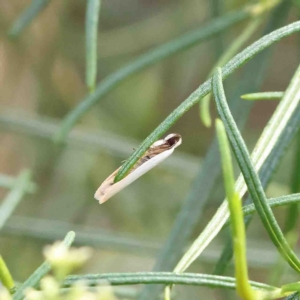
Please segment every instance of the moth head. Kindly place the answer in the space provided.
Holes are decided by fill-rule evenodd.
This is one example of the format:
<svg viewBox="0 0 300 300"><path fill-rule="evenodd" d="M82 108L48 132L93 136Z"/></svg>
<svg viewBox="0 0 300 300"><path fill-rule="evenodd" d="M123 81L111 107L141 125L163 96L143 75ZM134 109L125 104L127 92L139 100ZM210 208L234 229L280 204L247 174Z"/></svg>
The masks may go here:
<svg viewBox="0 0 300 300"><path fill-rule="evenodd" d="M179 146L182 142L182 138L180 134L174 133L167 135L164 140L169 144L171 148L175 148Z"/></svg>

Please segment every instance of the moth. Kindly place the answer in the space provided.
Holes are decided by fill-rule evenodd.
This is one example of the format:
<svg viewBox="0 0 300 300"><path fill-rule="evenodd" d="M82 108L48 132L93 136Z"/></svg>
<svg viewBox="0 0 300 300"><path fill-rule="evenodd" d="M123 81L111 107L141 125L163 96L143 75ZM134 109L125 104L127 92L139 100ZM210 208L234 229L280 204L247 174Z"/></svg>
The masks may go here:
<svg viewBox="0 0 300 300"><path fill-rule="evenodd" d="M114 179L120 169L120 167L110 175L100 186L95 193L94 197L101 204L103 203L147 172L154 167L160 163L173 153L174 149L179 146L182 142L181 134L173 133L167 136L163 139L158 140L151 145L146 151L144 155L140 158L127 175L121 180L115 183L114 184Z"/></svg>

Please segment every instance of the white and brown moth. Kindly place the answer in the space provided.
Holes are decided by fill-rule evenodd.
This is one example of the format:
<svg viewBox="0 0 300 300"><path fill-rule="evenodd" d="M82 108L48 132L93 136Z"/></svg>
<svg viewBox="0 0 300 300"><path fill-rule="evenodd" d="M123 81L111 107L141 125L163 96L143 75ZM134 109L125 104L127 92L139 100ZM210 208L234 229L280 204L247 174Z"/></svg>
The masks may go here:
<svg viewBox="0 0 300 300"><path fill-rule="evenodd" d="M97 190L94 196L99 202L101 204L103 203L120 191L140 177L154 167L164 160L173 153L174 149L180 145L182 141L181 135L174 133L167 135L164 139L158 140L152 144L141 158L137 162L130 171L128 175L118 182L114 183L114 179L118 172L120 168L113 172L100 186Z"/></svg>

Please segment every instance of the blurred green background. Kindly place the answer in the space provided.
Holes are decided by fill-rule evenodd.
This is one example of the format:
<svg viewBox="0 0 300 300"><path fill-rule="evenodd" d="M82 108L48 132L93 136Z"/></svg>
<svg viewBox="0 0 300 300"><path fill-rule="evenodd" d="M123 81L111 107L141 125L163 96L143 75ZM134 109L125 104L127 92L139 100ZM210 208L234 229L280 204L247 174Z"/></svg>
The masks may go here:
<svg viewBox="0 0 300 300"><path fill-rule="evenodd" d="M42 262L42 246L64 236L67 230L73 229L78 233L77 244L91 245L96 249L93 258L82 272L89 273L132 271L150 271L155 261L155 256L169 232L214 134L214 129L206 129L199 120L199 110L197 106L182 117L170 131L181 133L184 142L169 159L101 206L92 196L101 182L117 168L162 120L204 81L222 51L227 48L246 23L239 23L217 36L160 62L132 76L112 91L84 117L72 132L64 149L58 149L51 141L52 135L58 128L63 117L88 93L85 83L85 20L86 0L52 0L17 40L8 39L7 32L16 19L31 1L27 0L0 1L0 172L14 177L24 168L32 169L39 190L34 194L27 195L0 233L0 251L17 280L22 281ZM211 0L155 0L149 1L127 0L102 0L98 40L98 82L149 49L202 25L216 16ZM275 48L261 91L280 91L285 89L299 62L298 36L292 36L281 41ZM252 280L267 281L270 274L267 269L277 260L276 252L259 221L256 217L249 229L248 242L248 253ZM254 105L244 135L248 145L251 149L274 110L278 102L262 101ZM278 196L288 193L293 154L290 148L268 190L268 196ZM198 272L211 272L227 233L222 232L191 270ZM215 192L195 233L195 238L212 216L224 197L222 185ZM201 288L178 288L182 295L188 295L192 299L204 291L215 299L225 299L223 292ZM220 1L222 14L243 6L247 1ZM244 67L232 76L226 87L227 92L236 87L237 79L243 75ZM296 20L299 12L295 6L285 24ZM254 41L261 35L263 25L247 44ZM0 189L1 199L7 194L7 189ZM229 300L236 296L230 292ZM232 269L227 273L233 275ZM280 220L282 213L277 214Z"/></svg>

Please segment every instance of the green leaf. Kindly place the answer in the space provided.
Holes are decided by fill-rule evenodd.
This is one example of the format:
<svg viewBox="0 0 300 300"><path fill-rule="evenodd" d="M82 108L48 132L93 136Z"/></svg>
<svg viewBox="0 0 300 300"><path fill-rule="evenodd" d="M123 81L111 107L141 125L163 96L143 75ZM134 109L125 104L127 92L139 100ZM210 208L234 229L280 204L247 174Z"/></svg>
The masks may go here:
<svg viewBox="0 0 300 300"><path fill-rule="evenodd" d="M272 198L268 199L267 201L271 208L273 208L290 205L291 204L299 203L300 201L300 193L295 193L297 194L294 194ZM249 204L247 205L242 207L244 216L247 216L255 213L256 211L255 205L253 204ZM226 226L227 226L229 221L227 221Z"/></svg>
<svg viewBox="0 0 300 300"><path fill-rule="evenodd" d="M261 179L263 187L266 187L269 183L275 170L276 170L284 154L290 145L299 130L300 126L300 106L298 106L286 125L276 144L272 150L270 154L259 171L259 175ZM233 250L231 244L231 239L228 240L223 250L219 260L215 267L214 274L220 275L223 274L233 255ZM292 204L294 200L297 201L297 195L288 195L282 197L270 199L268 200L270 205L276 207L278 202L279 206L282 202L283 205L289 203L290 199ZM247 227L252 219L251 215L248 215L248 210L245 217L245 223ZM245 204L253 202L249 195L245 202ZM249 206L249 210L254 209L253 205Z"/></svg>
<svg viewBox="0 0 300 300"><path fill-rule="evenodd" d="M0 207L0 231L8 219L12 214L17 206L23 198L23 197L26 193L28 190L28 186L30 186L31 182L31 175L30 171L22 171L15 182L14 186L13 188L5 198L2 203Z"/></svg>
<svg viewBox="0 0 300 300"><path fill-rule="evenodd" d="M51 2L48 0L33 0L32 2L24 11L14 23L8 33L9 36L13 38L17 38L27 26L29 26L32 21L37 17L42 10L46 8L46 6Z"/></svg>
<svg viewBox="0 0 300 300"><path fill-rule="evenodd" d="M290 118L294 115L294 111L297 107L299 92L297 90L300 86L299 82L300 78L296 73L289 87L289 92L286 92L284 97L278 106L267 126L264 130L252 153L252 159L257 171L260 169L266 159L284 130ZM185 270L202 252L217 234L220 231L229 215L227 202L224 201L206 227L194 242L190 248L185 254L177 265L175 269L176 272L181 272ZM240 175L236 183L236 189L242 197L246 191L246 186L242 177Z"/></svg>
<svg viewBox="0 0 300 300"><path fill-rule="evenodd" d="M274 100L280 99L284 96L284 92L259 92L261 93L257 93L245 94L240 97L245 100Z"/></svg>
<svg viewBox="0 0 300 300"><path fill-rule="evenodd" d="M144 284L179 284L186 285L205 286L213 288L218 288L235 289L235 279L231 277L219 276L204 274L189 273L181 274L175 274L172 272L137 272L135 273L117 273L77 275L68 276L62 284L63 287L68 287L79 281L84 281L90 286L98 286L101 281L105 283L108 282L112 285L121 285ZM252 281L250 281L252 287L256 289L260 289L268 291L273 291L277 288L268 285Z"/></svg>
<svg viewBox="0 0 300 300"><path fill-rule="evenodd" d="M18 178L15 178L6 174L1 174L0 172L0 187L7 188L5 189L10 189L14 188L15 185L18 180ZM35 183L31 182L29 183L28 184L26 190L27 193L32 194L36 192L37 190L37 186ZM0 122L1 124L1 120Z"/></svg>
<svg viewBox="0 0 300 300"><path fill-rule="evenodd" d="M97 44L98 26L99 16L100 12L101 0L87 0L86 19L86 85L92 93L95 88L97 73Z"/></svg>
<svg viewBox="0 0 300 300"><path fill-rule="evenodd" d="M257 211L268 233L274 244L285 259L298 273L300 270L300 262L295 254L289 246L277 223L275 218L269 205L257 174L253 165L247 149L232 117L226 101L222 83L222 78L221 69L218 69L214 75L213 84L214 94L218 112L225 125L228 136L234 153L244 177L248 190L251 195ZM296 96L300 91L294 90L295 86L294 86L297 76L295 76L291 86L286 93L291 101L286 101L287 108L283 104L280 113L284 112L284 108L289 109L296 109L293 105L294 103L298 104L300 98ZM296 73L297 75L300 71L300 67ZM281 126L278 123L277 126ZM290 106L287 105L289 102Z"/></svg>
<svg viewBox="0 0 300 300"><path fill-rule="evenodd" d="M297 139L296 148L292 173L291 184L291 193L295 193L300 191L300 137L298 134ZM299 212L299 208L298 204L294 204L289 207L286 219L285 228L285 232L288 233L294 231L297 224Z"/></svg>

